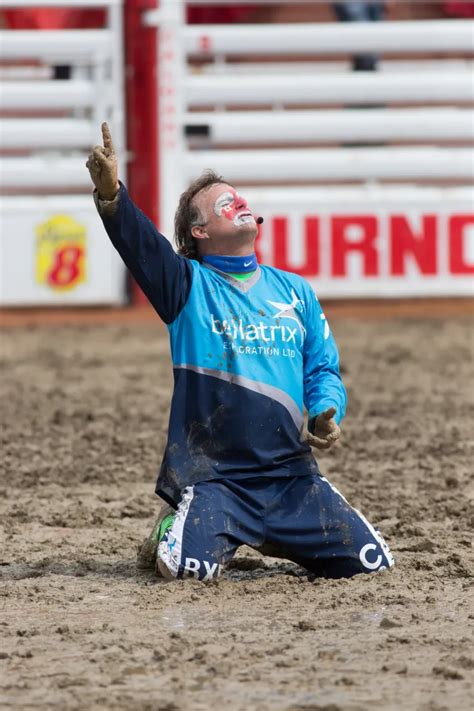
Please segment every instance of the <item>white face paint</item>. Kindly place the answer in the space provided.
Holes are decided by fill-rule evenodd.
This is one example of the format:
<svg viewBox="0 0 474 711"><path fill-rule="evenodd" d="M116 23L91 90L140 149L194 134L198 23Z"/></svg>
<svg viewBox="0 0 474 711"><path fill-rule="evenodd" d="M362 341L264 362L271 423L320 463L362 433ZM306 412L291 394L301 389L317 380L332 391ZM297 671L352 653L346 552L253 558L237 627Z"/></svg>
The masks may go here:
<svg viewBox="0 0 474 711"><path fill-rule="evenodd" d="M232 204L235 200L235 195L230 192L231 191L227 191L220 194L216 200L214 206L214 211L217 216L221 216L224 212L225 215L231 208Z"/></svg>
<svg viewBox="0 0 474 711"><path fill-rule="evenodd" d="M253 215L249 210L246 201L242 197L238 196L235 190L230 190L222 193L216 200L214 206L214 212L218 217L222 216L231 221L232 221L235 226L240 226L246 224L250 224L255 222ZM237 204L239 205L237 210Z"/></svg>
<svg viewBox="0 0 474 711"><path fill-rule="evenodd" d="M236 215L233 220L234 225L238 226L240 225L254 223L254 217L250 214L244 214L242 215Z"/></svg>

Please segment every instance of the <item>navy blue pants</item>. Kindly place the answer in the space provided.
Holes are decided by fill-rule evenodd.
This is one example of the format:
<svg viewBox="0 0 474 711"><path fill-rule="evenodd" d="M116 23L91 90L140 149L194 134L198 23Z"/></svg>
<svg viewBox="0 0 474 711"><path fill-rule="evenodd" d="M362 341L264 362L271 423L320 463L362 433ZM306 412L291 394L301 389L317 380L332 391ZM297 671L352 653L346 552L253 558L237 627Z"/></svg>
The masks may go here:
<svg viewBox="0 0 474 711"><path fill-rule="evenodd" d="M238 547L245 544L259 550L262 546L271 548L271 555L291 560L321 577L338 578L379 571L393 565L393 559L388 547L381 536L358 511L351 507L343 496L323 477L316 475L286 478L274 478L262 477L237 481L226 479L203 482L185 488L172 526L158 547L158 568L169 577L181 578L190 576L203 580L210 580L220 574L222 566L232 559Z"/></svg>

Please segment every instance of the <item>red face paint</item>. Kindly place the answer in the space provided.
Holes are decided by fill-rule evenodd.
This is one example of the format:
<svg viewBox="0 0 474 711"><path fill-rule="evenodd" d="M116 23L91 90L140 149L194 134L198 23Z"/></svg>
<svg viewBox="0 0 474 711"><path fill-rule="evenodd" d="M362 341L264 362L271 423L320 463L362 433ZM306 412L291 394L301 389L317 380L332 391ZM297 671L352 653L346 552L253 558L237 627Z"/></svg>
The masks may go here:
<svg viewBox="0 0 474 711"><path fill-rule="evenodd" d="M245 199L238 195L234 189L229 189L220 194L216 200L214 206L214 211L217 216L222 216L232 222L237 226L254 221L254 217L248 208L248 205Z"/></svg>

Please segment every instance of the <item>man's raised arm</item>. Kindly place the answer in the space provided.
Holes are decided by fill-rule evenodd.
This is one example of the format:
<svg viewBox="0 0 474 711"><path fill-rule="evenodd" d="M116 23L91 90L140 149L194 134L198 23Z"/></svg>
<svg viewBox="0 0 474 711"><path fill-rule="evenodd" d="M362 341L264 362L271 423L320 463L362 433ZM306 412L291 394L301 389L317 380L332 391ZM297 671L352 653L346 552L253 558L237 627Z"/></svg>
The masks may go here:
<svg viewBox="0 0 474 711"><path fill-rule="evenodd" d="M118 170L117 159L108 124L105 122L101 125L103 141L103 146L95 146L92 152L89 156L86 165L89 170L92 180L97 190L100 199L106 201L113 201L119 192L120 186L118 179Z"/></svg>
<svg viewBox="0 0 474 711"><path fill-rule="evenodd" d="M107 123L102 123L103 146L95 146L86 164L95 187L94 198L99 213L109 237L125 263L155 309L166 323L172 323L186 303L191 288L192 278L192 267L190 261L176 254L168 240L160 234L149 218L136 207L130 198L124 185L119 182L117 158Z"/></svg>

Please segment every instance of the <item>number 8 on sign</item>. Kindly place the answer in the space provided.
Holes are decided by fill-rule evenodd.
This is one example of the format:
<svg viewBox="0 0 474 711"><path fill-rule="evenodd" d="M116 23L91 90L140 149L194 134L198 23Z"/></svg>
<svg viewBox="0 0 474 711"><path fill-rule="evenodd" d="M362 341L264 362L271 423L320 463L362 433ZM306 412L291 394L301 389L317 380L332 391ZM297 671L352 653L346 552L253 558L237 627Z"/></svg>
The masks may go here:
<svg viewBox="0 0 474 711"><path fill-rule="evenodd" d="M86 281L86 228L70 216L64 215L56 215L36 227L37 244L36 255L36 280L39 284L56 291L62 291L71 290Z"/></svg>
<svg viewBox="0 0 474 711"><path fill-rule="evenodd" d="M80 261L83 256L83 251L82 247L76 246L66 246L59 250L55 254L55 260L53 267L48 276L48 283L53 287L60 288L69 287L77 283L80 273Z"/></svg>

